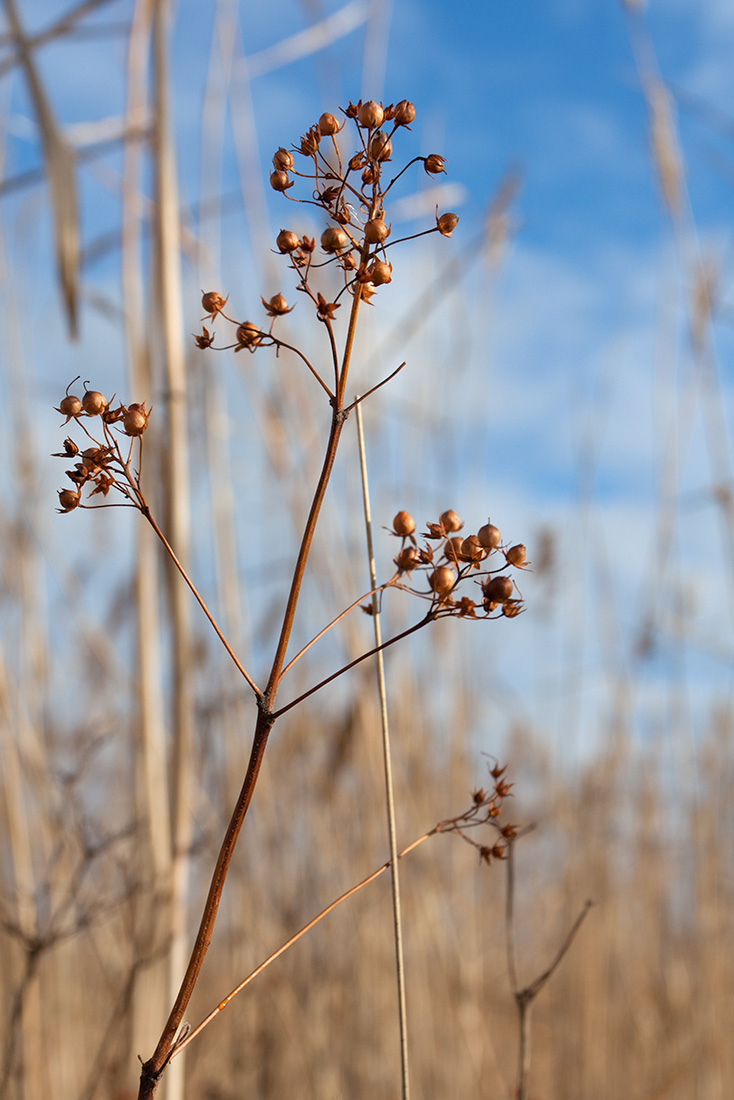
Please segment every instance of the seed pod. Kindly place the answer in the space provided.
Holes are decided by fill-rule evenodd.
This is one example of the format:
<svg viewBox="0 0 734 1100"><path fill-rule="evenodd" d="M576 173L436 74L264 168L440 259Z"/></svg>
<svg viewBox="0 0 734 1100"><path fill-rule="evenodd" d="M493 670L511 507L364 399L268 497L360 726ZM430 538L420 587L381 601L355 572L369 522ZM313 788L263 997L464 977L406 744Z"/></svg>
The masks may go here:
<svg viewBox="0 0 734 1100"><path fill-rule="evenodd" d="M449 238L456 227L459 221L459 216L452 212L446 212L436 218L438 230L441 234Z"/></svg>
<svg viewBox="0 0 734 1100"><path fill-rule="evenodd" d="M416 547L409 545L401 550L395 559L395 564L401 572L409 572L416 568L420 565L420 554Z"/></svg>
<svg viewBox="0 0 734 1100"><path fill-rule="evenodd" d="M463 525L461 520L457 513L451 509L450 509L441 513L440 521L446 531L453 532L460 530Z"/></svg>
<svg viewBox="0 0 734 1100"><path fill-rule="evenodd" d="M474 561L481 560L485 552L476 535L470 535L461 543L461 554L465 560Z"/></svg>
<svg viewBox="0 0 734 1100"><path fill-rule="evenodd" d="M371 265L368 273L370 281L376 286L384 285L390 282L392 277L392 265L383 261L377 261Z"/></svg>
<svg viewBox="0 0 734 1100"><path fill-rule="evenodd" d="M278 248L281 253L289 253L295 250L299 244L299 237L293 232L288 230L282 229L279 233L276 239L276 243Z"/></svg>
<svg viewBox="0 0 734 1100"><path fill-rule="evenodd" d="M526 563L526 547L520 543L511 547L506 551L505 555L508 565L514 566L520 568Z"/></svg>
<svg viewBox="0 0 734 1100"><path fill-rule="evenodd" d="M358 120L361 126L372 129L379 127L382 123L384 119L384 111L381 105L374 101L369 100L360 107L358 113Z"/></svg>
<svg viewBox="0 0 734 1100"><path fill-rule="evenodd" d="M441 566L434 571L429 577L429 585L438 596L446 596L452 589L457 578L455 570L448 566Z"/></svg>
<svg viewBox="0 0 734 1100"><path fill-rule="evenodd" d="M67 395L61 401L57 411L66 416L67 420L77 417L81 413L83 408L81 400L76 395Z"/></svg>
<svg viewBox="0 0 734 1100"><path fill-rule="evenodd" d="M510 618L516 617L518 615L522 612L522 603L518 600L511 599L503 602L502 607L502 612L503 616Z"/></svg>
<svg viewBox="0 0 734 1100"><path fill-rule="evenodd" d="M279 192L283 192L292 186L293 181L289 181L288 173L284 170L274 170L270 176L270 184L273 190Z"/></svg>
<svg viewBox="0 0 734 1100"><path fill-rule="evenodd" d="M416 110L414 104L407 100L402 100L395 106L394 113L394 120L398 126L409 126L415 120L416 114Z"/></svg>
<svg viewBox="0 0 734 1100"><path fill-rule="evenodd" d="M463 539L459 536L453 536L446 541L444 548L444 553L448 560L457 563L464 560L462 549Z"/></svg>
<svg viewBox="0 0 734 1100"><path fill-rule="evenodd" d="M261 300L269 316L273 317L288 314L294 307L289 307L285 297L280 293L276 293L270 300L266 300L261 296Z"/></svg>
<svg viewBox="0 0 734 1100"><path fill-rule="evenodd" d="M149 416L145 409L144 404L132 403L126 410L122 419L123 429L126 435L133 437L138 437L142 435L147 428Z"/></svg>
<svg viewBox="0 0 734 1100"><path fill-rule="evenodd" d="M387 134L383 131L379 131L374 135L370 144L370 152L373 158L380 161L386 161L391 158L393 149L392 143Z"/></svg>
<svg viewBox="0 0 734 1100"><path fill-rule="evenodd" d="M251 322L247 321L238 325L236 336L239 349L246 347L254 347L259 343L260 333L259 327Z"/></svg>
<svg viewBox="0 0 734 1100"><path fill-rule="evenodd" d="M321 234L321 245L323 250L328 253L334 253L346 248L348 244L348 238L345 232L341 228L334 226L330 226Z"/></svg>
<svg viewBox="0 0 734 1100"><path fill-rule="evenodd" d="M202 298L202 307L205 311L205 313L213 316L224 308L226 300L220 293L212 291L203 293Z"/></svg>
<svg viewBox="0 0 734 1100"><path fill-rule="evenodd" d="M477 533L477 537L481 545L490 552L498 547L501 541L501 532L497 527L488 522L487 524L480 528Z"/></svg>
<svg viewBox="0 0 734 1100"><path fill-rule="evenodd" d="M370 244L381 244L389 236L390 230L384 220L380 218L374 218L367 221L364 228L365 237Z"/></svg>
<svg viewBox="0 0 734 1100"><path fill-rule="evenodd" d="M85 413L89 416L93 416L100 415L106 407L107 403L106 399L101 392L92 390L85 390L84 396L82 400L82 406Z"/></svg>
<svg viewBox="0 0 734 1100"><path fill-rule="evenodd" d="M413 534L416 524L411 514L404 510L400 510L395 516L393 520L393 529L395 534L402 537L407 537Z"/></svg>
<svg viewBox="0 0 734 1100"><path fill-rule="evenodd" d="M430 154L424 161L424 166L425 170L428 174L435 175L445 172L445 168L444 166L446 162L444 157L438 154Z"/></svg>
<svg viewBox="0 0 734 1100"><path fill-rule="evenodd" d="M339 132L340 128L340 124L334 115L326 111L320 116L318 125L322 135L331 136Z"/></svg>
<svg viewBox="0 0 734 1100"><path fill-rule="evenodd" d="M485 583L482 590L485 600L496 603L500 603L509 599L512 595L514 587L511 578L504 576L494 576Z"/></svg>
<svg viewBox="0 0 734 1100"><path fill-rule="evenodd" d="M64 512L68 512L76 508L80 502L80 490L74 490L66 488L58 492L60 506L60 511Z"/></svg>
<svg viewBox="0 0 734 1100"><path fill-rule="evenodd" d="M294 164L294 157L290 152L281 147L280 147L274 155L273 158L273 164L275 169L279 171L286 171L292 168Z"/></svg>

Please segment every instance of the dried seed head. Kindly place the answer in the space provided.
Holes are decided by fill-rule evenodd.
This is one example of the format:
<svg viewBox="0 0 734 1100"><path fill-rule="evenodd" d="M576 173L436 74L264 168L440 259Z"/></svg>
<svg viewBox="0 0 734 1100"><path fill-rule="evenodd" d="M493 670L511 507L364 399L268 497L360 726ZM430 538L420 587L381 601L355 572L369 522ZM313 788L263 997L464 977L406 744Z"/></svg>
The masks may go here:
<svg viewBox="0 0 734 1100"><path fill-rule="evenodd" d="M206 314L214 318L217 313L221 312L226 304L227 299L223 297L220 293L212 291L213 292L203 292L201 302Z"/></svg>
<svg viewBox="0 0 734 1100"><path fill-rule="evenodd" d="M392 265L383 261L376 261L371 266L368 273L370 282L377 286L383 285L391 282L392 274Z"/></svg>
<svg viewBox="0 0 734 1100"><path fill-rule="evenodd" d="M365 237L370 244L381 244L386 240L390 233L390 229L382 218L374 218L367 221L364 228Z"/></svg>
<svg viewBox="0 0 734 1100"><path fill-rule="evenodd" d="M415 120L416 114L416 110L414 104L407 100L402 100L394 107L394 120L398 126L409 126Z"/></svg>
<svg viewBox="0 0 734 1100"><path fill-rule="evenodd" d="M276 243L278 248L281 253L289 253L295 250L299 244L299 237L293 232L288 230L282 229L279 233L276 239Z"/></svg>
<svg viewBox="0 0 734 1100"><path fill-rule="evenodd" d="M444 528L448 532L454 532L460 530L463 524L457 513L451 509L450 509L441 513L440 521Z"/></svg>
<svg viewBox="0 0 734 1100"><path fill-rule="evenodd" d="M445 158L438 154L430 154L424 161L425 170L428 174L435 175L445 172Z"/></svg>
<svg viewBox="0 0 734 1100"><path fill-rule="evenodd" d="M450 237L453 231L456 227L459 221L459 217L454 213L450 212L446 212L441 215L436 217L436 222L439 232L446 237Z"/></svg>
<svg viewBox="0 0 734 1100"><path fill-rule="evenodd" d="M509 548L505 553L506 560L509 565L521 568L526 562L526 547L520 543Z"/></svg>
<svg viewBox="0 0 734 1100"><path fill-rule="evenodd" d="M329 112L325 112L320 116L318 125L322 135L329 136L335 135L341 129L339 122L335 116Z"/></svg>
<svg viewBox="0 0 734 1100"><path fill-rule="evenodd" d="M485 583L482 590L485 600L494 603L501 603L509 599L512 595L514 587L511 578L504 576L494 576Z"/></svg>
<svg viewBox="0 0 734 1100"><path fill-rule="evenodd" d="M289 181L287 170L277 170L277 169L270 174L270 184L273 190L280 192L286 191L289 187L293 186L293 181Z"/></svg>
<svg viewBox="0 0 734 1100"><path fill-rule="evenodd" d="M69 419L77 417L83 410L82 402L77 396L67 394L61 401L57 411L66 417L66 423L68 423Z"/></svg>
<svg viewBox="0 0 734 1100"><path fill-rule="evenodd" d="M415 522L411 514L404 510L400 510L395 516L393 520L393 529L395 534L401 537L407 537L413 534L415 530Z"/></svg>
<svg viewBox="0 0 734 1100"><path fill-rule="evenodd" d="M90 390L85 390L82 405L84 412L89 416L93 416L100 415L106 407L107 403L106 399L102 393L98 391Z"/></svg>
<svg viewBox="0 0 734 1100"><path fill-rule="evenodd" d="M294 307L289 307L285 298L280 292L267 301L261 297L261 300L269 316L273 317L288 314Z"/></svg>
<svg viewBox="0 0 734 1100"><path fill-rule="evenodd" d="M258 326L251 322L247 321L238 326L236 335L237 341L237 350L244 348L254 348L260 343L260 331Z"/></svg>
<svg viewBox="0 0 734 1100"><path fill-rule="evenodd" d="M370 152L372 157L380 161L386 161L391 159L393 149L392 143L387 134L383 131L378 131L373 137L370 143Z"/></svg>
<svg viewBox="0 0 734 1100"><path fill-rule="evenodd" d="M440 596L445 596L451 591L457 578L457 575L454 569L448 566L441 566L434 571L429 577L429 583L431 588Z"/></svg>
<svg viewBox="0 0 734 1100"><path fill-rule="evenodd" d="M370 185L376 182L379 174L379 170L373 164L369 164L363 169L361 178L363 183L366 185Z"/></svg>
<svg viewBox="0 0 734 1100"><path fill-rule="evenodd" d="M142 435L147 427L150 413L146 412L144 404L136 403L132 403L126 410L122 418L123 431L127 435L133 437L138 437Z"/></svg>
<svg viewBox="0 0 734 1100"><path fill-rule="evenodd" d="M504 617L513 618L520 614L523 610L521 601L514 599L510 599L503 602L502 607L502 613Z"/></svg>
<svg viewBox="0 0 734 1100"><path fill-rule="evenodd" d="M373 129L380 126L384 119L384 111L381 105L374 101L369 100L360 107L357 115L360 125L369 129Z"/></svg>
<svg viewBox="0 0 734 1100"><path fill-rule="evenodd" d="M403 548L398 554L394 560L400 572L410 572L419 566L421 563L420 553L416 547L409 545Z"/></svg>
<svg viewBox="0 0 734 1100"><path fill-rule="evenodd" d="M477 537L481 545L487 550L491 551L497 548L501 541L501 532L497 527L488 522L487 524L480 528L477 533Z"/></svg>
<svg viewBox="0 0 734 1100"><path fill-rule="evenodd" d="M346 248L349 242L346 234L340 227L330 226L321 234L321 245L323 250L328 253L334 253Z"/></svg>
<svg viewBox="0 0 734 1100"><path fill-rule="evenodd" d="M60 506L59 511L63 513L68 513L77 507L80 502L80 489L75 490L66 488L58 492Z"/></svg>
<svg viewBox="0 0 734 1100"><path fill-rule="evenodd" d="M272 161L275 169L281 171L286 171L293 167L294 163L294 159L293 154L282 147L280 147L273 156Z"/></svg>
<svg viewBox="0 0 734 1100"><path fill-rule="evenodd" d="M448 560L452 562L457 563L463 560L462 544L464 540L459 536L453 536L447 540L444 546L444 552Z"/></svg>
<svg viewBox="0 0 734 1100"><path fill-rule="evenodd" d="M465 560L476 561L481 560L485 552L476 535L470 535L461 543L461 553Z"/></svg>

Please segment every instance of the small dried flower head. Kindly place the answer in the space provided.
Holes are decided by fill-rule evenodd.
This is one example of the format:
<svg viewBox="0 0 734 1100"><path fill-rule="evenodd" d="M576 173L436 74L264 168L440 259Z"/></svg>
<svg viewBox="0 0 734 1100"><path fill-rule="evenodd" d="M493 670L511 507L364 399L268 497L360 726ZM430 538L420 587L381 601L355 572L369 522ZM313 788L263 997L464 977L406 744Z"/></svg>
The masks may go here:
<svg viewBox="0 0 734 1100"><path fill-rule="evenodd" d="M378 131L373 137L370 143L370 153L373 158L380 161L386 161L391 159L393 149L391 140L384 131Z"/></svg>
<svg viewBox="0 0 734 1100"><path fill-rule="evenodd" d="M303 156L313 156L317 152L321 137L321 133L318 127L315 126L310 128L308 132L301 137L299 150Z"/></svg>
<svg viewBox="0 0 734 1100"><path fill-rule="evenodd" d="M446 531L451 532L459 531L463 525L461 520L457 513L454 510L450 509L441 513L440 521Z"/></svg>
<svg viewBox="0 0 734 1100"><path fill-rule="evenodd" d="M358 265L358 261L351 251L342 258L341 264L344 270L352 271L357 269ZM364 289L362 296L364 300Z"/></svg>
<svg viewBox="0 0 734 1100"><path fill-rule="evenodd" d="M367 280L377 286L383 285L390 282L392 277L392 264L382 261L376 261L371 266L368 273L369 279Z"/></svg>
<svg viewBox="0 0 734 1100"><path fill-rule="evenodd" d="M270 175L270 184L273 190L280 192L284 192L293 185L294 181L289 181L288 173L284 170L274 170Z"/></svg>
<svg viewBox="0 0 734 1100"><path fill-rule="evenodd" d="M523 610L521 601L516 599L510 599L503 602L502 607L502 615L509 618L513 618L520 614Z"/></svg>
<svg viewBox="0 0 734 1100"><path fill-rule="evenodd" d="M452 567L446 566L439 566L429 577L429 585L438 596L445 596L451 591L458 576Z"/></svg>
<svg viewBox="0 0 734 1100"><path fill-rule="evenodd" d="M400 572L410 572L416 568L421 564L421 559L419 550L415 546L407 545L398 554L394 560L397 567Z"/></svg>
<svg viewBox="0 0 734 1100"><path fill-rule="evenodd" d="M411 514L404 510L400 510L395 516L393 520L393 530L395 534L403 538L408 537L414 533L415 529L415 522Z"/></svg>
<svg viewBox="0 0 734 1100"><path fill-rule="evenodd" d="M289 307L285 298L280 292L267 301L261 297L261 299L268 315L272 317L284 315L292 311L295 307Z"/></svg>
<svg viewBox="0 0 734 1100"><path fill-rule="evenodd" d="M377 181L379 174L379 170L373 164L369 164L363 169L361 177L364 185L369 186Z"/></svg>
<svg viewBox="0 0 734 1100"><path fill-rule="evenodd" d="M462 541L461 548L461 552L464 559L474 562L481 560L484 556L485 552L476 535L471 535Z"/></svg>
<svg viewBox="0 0 734 1100"><path fill-rule="evenodd" d="M51 457L59 457L63 458L74 457L79 453L79 446L68 436L64 441L63 446L64 448L63 452L54 454Z"/></svg>
<svg viewBox="0 0 734 1100"><path fill-rule="evenodd" d="M491 551L497 548L501 541L501 532L497 527L488 522L487 524L481 527L477 533L477 537L481 545L487 550Z"/></svg>
<svg viewBox="0 0 734 1100"><path fill-rule="evenodd" d="M398 126L409 126L415 120L416 114L416 110L414 104L407 100L402 100L394 107L394 120Z"/></svg>
<svg viewBox="0 0 734 1100"><path fill-rule="evenodd" d="M526 562L526 547L520 543L509 548L505 553L505 557L508 564L517 568L521 568L532 563Z"/></svg>
<svg viewBox="0 0 734 1100"><path fill-rule="evenodd" d="M202 292L202 308L204 308L206 316L210 317L213 322L217 314L223 310L229 297L225 298L219 293L212 291L210 292Z"/></svg>
<svg viewBox="0 0 734 1100"><path fill-rule="evenodd" d="M370 244L381 244L386 240L390 233L390 229L382 218L374 218L367 221L364 228L365 237Z"/></svg>
<svg viewBox="0 0 734 1100"><path fill-rule="evenodd" d="M70 489L66 488L58 492L59 501L60 505L59 512L63 513L67 513L79 506L81 494L80 489Z"/></svg>
<svg viewBox="0 0 734 1100"><path fill-rule="evenodd" d="M142 436L147 427L150 414L145 408L144 403L132 403L126 410L122 418L123 430L126 435L133 437L137 437Z"/></svg>
<svg viewBox="0 0 734 1100"><path fill-rule="evenodd" d="M101 392L94 390L89 390L85 388L85 392L82 401L82 406L85 413L89 416L93 416L100 415L106 407L107 403L106 399Z"/></svg>
<svg viewBox="0 0 734 1100"><path fill-rule="evenodd" d="M197 347L201 349L205 349L210 348L213 344L215 337L214 333L210 333L208 329L204 326L202 326L202 334L193 334Z"/></svg>
<svg viewBox="0 0 734 1100"><path fill-rule="evenodd" d="M236 351L246 348L253 350L259 344L261 335L259 327L251 322L247 321L238 326L236 335L237 343Z"/></svg>
<svg viewBox="0 0 734 1100"><path fill-rule="evenodd" d="M463 556L462 547L463 539L459 536L453 536L446 541L444 548L444 553L449 561L457 563L464 560Z"/></svg>
<svg viewBox="0 0 734 1100"><path fill-rule="evenodd" d="M453 231L456 227L459 221L459 216L451 212L446 212L439 216L438 213L438 207L436 207L436 222L439 232L446 237L450 237Z"/></svg>
<svg viewBox="0 0 734 1100"><path fill-rule="evenodd" d="M296 233L289 230L281 229L276 239L276 243L278 248L281 253L289 253L295 250L299 244L299 239Z"/></svg>
<svg viewBox="0 0 734 1100"><path fill-rule="evenodd" d="M294 163L294 159L293 154L282 147L280 147L273 156L272 161L274 167L276 171L287 171L293 167Z"/></svg>
<svg viewBox="0 0 734 1100"><path fill-rule="evenodd" d="M445 158L438 154L430 154L424 161L425 170L428 174L435 175L445 172Z"/></svg>
<svg viewBox="0 0 734 1100"><path fill-rule="evenodd" d="M339 122L335 116L329 112L325 112L320 116L318 125L322 135L329 136L337 134L341 128Z"/></svg>
<svg viewBox="0 0 734 1100"><path fill-rule="evenodd" d="M360 125L369 129L374 129L380 126L384 119L384 111L381 105L374 101L370 100L361 105L358 111L357 117Z"/></svg>
<svg viewBox="0 0 734 1100"><path fill-rule="evenodd" d="M511 578L506 576L495 576L486 581L482 588L485 601L492 603L502 603L511 598L514 587Z"/></svg>
<svg viewBox="0 0 734 1100"><path fill-rule="evenodd" d="M57 411L66 417L65 424L71 419L77 417L83 410L82 401L76 396L67 394L61 401Z"/></svg>
<svg viewBox="0 0 734 1100"><path fill-rule="evenodd" d="M324 251L328 253L334 253L346 248L349 242L346 234L341 228L334 226L330 226L321 234L321 246Z"/></svg>

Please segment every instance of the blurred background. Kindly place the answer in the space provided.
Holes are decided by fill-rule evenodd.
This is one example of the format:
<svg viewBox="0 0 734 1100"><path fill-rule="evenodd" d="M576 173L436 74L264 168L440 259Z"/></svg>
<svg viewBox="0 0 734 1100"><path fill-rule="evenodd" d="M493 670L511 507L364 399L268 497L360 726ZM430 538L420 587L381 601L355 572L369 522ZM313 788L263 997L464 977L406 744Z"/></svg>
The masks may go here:
<svg viewBox="0 0 734 1100"><path fill-rule="evenodd" d="M395 141L395 164L435 151L447 157L447 176L408 171L385 214L397 238L431 228L436 208L461 215L452 239L429 235L390 249L394 277L363 312L351 385L363 392L405 360L405 370L364 406L379 577L388 578L397 544L383 528L404 508L423 526L454 507L470 534L490 518L534 563L519 581L527 610L511 622L439 622L386 655L401 845L465 807L497 758L515 785L506 818L537 829L517 843L516 925L523 983L545 969L587 897L595 903L569 954L535 1005L530 1095L536 1100L619 1097L724 1100L734 1089L734 856L732 714L734 571L732 208L734 8L723 0L595 4L562 0L535 7L469 1L450 13L438 0L277 0L273 3L3 0L1 37L0 346L0 823L0 1098L127 1098L166 1018L200 913L209 871L246 767L255 712L249 693L138 515L119 509L55 511L63 477L60 401L71 379L153 408L143 476L152 509L251 674L265 677L330 421L319 391L295 357L197 350L202 290L220 290L237 319L266 323L261 300L281 291L295 308L279 331L318 361L325 341L274 242L280 228L320 237L319 215L268 188L272 154L354 99L413 100L418 117ZM278 723L233 868L207 964L188 1016L194 1025L256 964L327 903L387 858L375 672L367 661ZM267 971L173 1064L166 1099L398 1094L399 1068L389 884L382 879L338 910ZM481 866L469 846L438 836L403 863L409 1019L414 1096L515 1096L516 1018L504 949L504 866ZM369 587L355 428L351 418L316 540L291 648L295 651ZM296 666L284 702L370 647L372 623L358 610ZM411 626L422 610L403 593L384 599L385 635Z"/></svg>

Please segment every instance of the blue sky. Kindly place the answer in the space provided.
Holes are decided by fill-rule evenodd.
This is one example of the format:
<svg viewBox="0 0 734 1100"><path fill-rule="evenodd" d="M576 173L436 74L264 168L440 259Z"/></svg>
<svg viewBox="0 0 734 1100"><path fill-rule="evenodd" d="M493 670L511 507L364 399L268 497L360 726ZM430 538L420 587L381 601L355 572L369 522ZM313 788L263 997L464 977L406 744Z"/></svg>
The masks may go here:
<svg viewBox="0 0 734 1100"><path fill-rule="evenodd" d="M260 162L250 161L251 183L275 234L285 220L282 200L260 184L274 149L296 141L320 114L364 93L389 100L412 98L419 112L407 149L442 152L449 161L448 187L462 220L453 239L407 248L389 292L380 292L379 325L399 324L426 278L477 235L488 200L509 166L522 171L522 185L512 210L512 234L495 275L480 259L444 296L443 312L399 352L410 364L395 386L382 445L392 461L375 478L388 512L401 476L426 510L454 504L483 524L487 507L514 539L532 544L542 526L554 527L559 539L559 598L552 616L542 619L543 586L531 576L523 586L529 614L503 628L503 642L487 678L537 702L538 716L549 719L542 686L557 676L554 698L568 689L569 671L555 672L559 652L572 653L583 673L580 725L598 722L610 689L610 665L628 668L647 593L658 584L666 611L690 601L689 633L700 639L716 637L734 653L731 603L716 596L727 588L727 561L710 495L712 481L706 428L686 332L692 255L699 254L718 268L721 315L713 343L729 437L732 429L731 304L731 228L734 115L734 8L728 0L675 0L630 13L619 2L465 3L450 11L438 1L306 5L289 1L264 6L242 5L234 48L259 72L282 40L290 41L315 20L345 10L357 26L325 49L254 77L249 87ZM87 303L80 346L67 343L58 307L41 187L4 201L6 247L24 305L21 322L36 408L46 410L60 383L96 368L110 389L118 388L124 361L114 322ZM124 38L49 45L41 65L62 123L78 136L82 124L120 115L124 85ZM184 0L177 5L172 65L182 199L187 206L198 203L201 172L201 109L215 4ZM662 203L649 145L649 116L636 63L654 57L678 124L690 215L676 238ZM262 268L249 256L251 228L236 210L225 219L220 270L234 299L257 305ZM655 570L658 474L669 442L677 436L678 488L699 502L679 510L672 566ZM119 225L115 155L81 172L84 241L90 242ZM10 176L40 162L24 81L17 76L6 93L8 140L5 174ZM727 662L711 656L702 640L685 649L698 719L732 688ZM639 713L662 711L679 655L672 618L639 678L645 689ZM115 252L87 269L87 289L114 303L118 294ZM238 192L235 144L225 130L221 187L226 194ZM38 0L23 14L41 28L67 6ZM96 13L98 25L128 19L132 4L117 1ZM185 274L192 301L187 327L198 326L198 271L188 263ZM440 443L431 450L419 438L434 422L436 393L440 394ZM404 440L421 454L420 466L405 473ZM607 615L619 620L618 642L608 643ZM55 413L39 412L44 431L56 431ZM555 718L555 737L562 738L566 702ZM234 121L247 123L246 96ZM412 184L418 191L430 182L419 172ZM359 15L370 12L369 41ZM400 424L400 409L410 410L409 425ZM47 532L60 537L62 517ZM435 373L420 370L430 356Z"/></svg>

